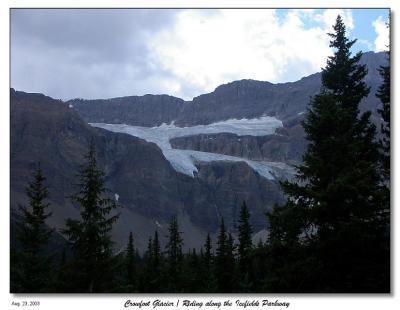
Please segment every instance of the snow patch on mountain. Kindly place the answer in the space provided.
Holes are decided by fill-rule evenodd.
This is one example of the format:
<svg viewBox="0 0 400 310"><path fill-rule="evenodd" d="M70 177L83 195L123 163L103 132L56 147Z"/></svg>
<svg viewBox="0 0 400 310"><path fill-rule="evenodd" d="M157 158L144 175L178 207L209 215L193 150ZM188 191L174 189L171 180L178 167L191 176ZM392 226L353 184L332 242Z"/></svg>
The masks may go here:
<svg viewBox="0 0 400 310"><path fill-rule="evenodd" d="M163 227L156 219L155 223L157 227L162 228Z"/></svg>
<svg viewBox="0 0 400 310"><path fill-rule="evenodd" d="M273 134L276 129L283 126L281 121L273 117L263 116L264 117L253 119L232 119L218 122L207 125L201 125L189 127L176 127L174 123L151 127L134 126L123 124L89 123L90 125L108 130L113 132L124 133L152 142L158 145L166 158L171 164L176 171L180 172L193 177L195 172L198 172L195 162L229 161L238 162L245 162L262 176L271 180L282 176L288 172L292 168L283 163L259 161L254 161L238 157L212 153L189 150L173 149L170 143L170 139L180 137L202 134L231 133L241 136L247 135L256 136L263 136Z"/></svg>

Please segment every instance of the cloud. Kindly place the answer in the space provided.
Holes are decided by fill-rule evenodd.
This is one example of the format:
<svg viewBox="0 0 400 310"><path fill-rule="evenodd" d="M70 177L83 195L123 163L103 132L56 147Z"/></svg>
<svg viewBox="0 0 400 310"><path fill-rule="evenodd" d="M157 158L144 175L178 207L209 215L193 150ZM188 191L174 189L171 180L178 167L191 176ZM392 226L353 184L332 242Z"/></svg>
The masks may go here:
<svg viewBox="0 0 400 310"><path fill-rule="evenodd" d="M331 54L327 32L332 32L332 26L337 15L341 14L349 30L354 28L351 10L312 10L234 9L171 10L117 9L95 10L68 9L64 10L40 9L31 10L13 9L11 16L11 86L20 90L42 92L57 98L68 99L77 97L86 98L101 98L152 93L156 94L165 93L187 99L213 90L221 84L240 79L254 79L275 82L293 81L318 71L325 65L327 56Z"/></svg>
<svg viewBox="0 0 400 310"><path fill-rule="evenodd" d="M321 22L324 29L330 32L332 32L332 26L335 22L338 15L340 15L346 27L346 30L349 32L354 29L354 23L352 14L351 10L347 9L328 9L321 12L323 13L318 13L313 16L312 17L317 21Z"/></svg>
<svg viewBox="0 0 400 310"><path fill-rule="evenodd" d="M292 81L320 70L324 66L327 56L332 53L329 48L329 38L325 32L331 32L337 15L341 13L348 28L354 28L351 10L328 10L321 12L314 10L289 10L284 16L278 17L276 10L265 10L257 9L235 10L224 9L211 16L204 17L203 11L195 10L182 11L177 16L174 26L154 34L150 41L150 49L152 61L168 72L172 72L178 85L176 95L190 97L194 92L199 94L205 91L209 92L219 85L237 79L250 79L267 80L273 82L283 82ZM186 85L191 93L185 93L182 85ZM316 26L309 27L308 22L312 20Z"/></svg>
<svg viewBox="0 0 400 310"><path fill-rule="evenodd" d="M387 24L384 20L382 16L379 16L372 24L374 28L377 35L377 36L374 42L375 46L375 50L376 52L388 50L389 42L389 30L387 26Z"/></svg>
<svg viewBox="0 0 400 310"><path fill-rule="evenodd" d="M17 9L12 10L11 23L11 86L24 91L42 92L57 98L68 99L76 97L91 98L97 98L149 93L157 93L160 85L160 79L168 79L169 73L153 67L148 58L149 54L146 39L150 33L169 26L174 21L174 15L179 11L153 10L89 10L67 9L63 10L47 9Z"/></svg>

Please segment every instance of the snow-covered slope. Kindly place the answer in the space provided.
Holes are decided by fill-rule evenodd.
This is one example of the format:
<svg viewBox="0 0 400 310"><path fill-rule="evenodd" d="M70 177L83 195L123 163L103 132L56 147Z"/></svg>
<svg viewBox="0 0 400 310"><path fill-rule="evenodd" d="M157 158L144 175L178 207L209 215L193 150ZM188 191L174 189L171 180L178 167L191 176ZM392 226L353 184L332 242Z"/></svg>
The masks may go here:
<svg viewBox="0 0 400 310"><path fill-rule="evenodd" d="M124 124L91 123L92 126L102 128L114 132L124 133L141 138L149 142L157 143L166 158L177 171L193 177L197 169L195 163L197 161L203 162L222 161L241 161L245 162L262 176L271 180L293 173L293 169L287 165L283 163L260 161L254 161L238 157L212 153L189 150L173 149L170 143L170 139L180 137L201 134L232 133L241 136L247 135L258 136L273 134L276 129L283 126L281 121L273 117L265 116L255 119L232 119L225 121L218 122L207 125L201 125L189 127L178 127L173 124L162 124L161 126L153 127L132 126Z"/></svg>

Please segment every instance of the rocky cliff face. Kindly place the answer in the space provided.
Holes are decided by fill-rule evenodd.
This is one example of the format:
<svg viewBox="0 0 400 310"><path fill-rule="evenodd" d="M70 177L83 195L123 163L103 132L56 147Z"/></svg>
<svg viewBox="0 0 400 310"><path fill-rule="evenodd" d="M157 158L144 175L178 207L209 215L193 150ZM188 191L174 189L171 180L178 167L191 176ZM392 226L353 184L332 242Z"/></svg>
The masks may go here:
<svg viewBox="0 0 400 310"><path fill-rule="evenodd" d="M178 149L186 149L235 156L260 161L265 161L282 162L290 164L297 164L302 161L302 156L306 148L307 143L304 137L304 131L300 123L299 118L293 125L277 129L275 134L263 136L240 136L233 134L226 133L216 134L205 134L175 138L170 140L172 147Z"/></svg>
<svg viewBox="0 0 400 310"><path fill-rule="evenodd" d="M68 101L68 104L72 106L87 122L98 123L122 123L149 127L161 125L163 123L169 123L175 120L177 115L183 112L186 105L182 99L166 95L146 95L144 96L133 96L108 99L88 100L76 99Z"/></svg>
<svg viewBox="0 0 400 310"><path fill-rule="evenodd" d="M251 80L241 80L219 86L213 92L199 96L190 101L186 102L180 99L164 95L155 96L149 95L138 97L127 97L102 100L73 100L69 101L83 118L89 122L114 123L123 123L141 126L154 126L173 121L180 126L190 126L202 124L208 124L219 121L234 118L255 118L264 115L274 116L283 121L289 121L298 114L305 111L311 97L319 92L321 85L321 76L319 72L306 77L295 82L274 84L267 82ZM368 52L363 55L361 62L367 65L369 72L366 78L366 82L371 88L370 95L362 103L360 107L362 111L371 110L376 116L376 109L379 104L375 94L381 80L378 71L378 67L387 63L385 53L378 53Z"/></svg>
<svg viewBox="0 0 400 310"><path fill-rule="evenodd" d="M129 230L133 231L137 246L143 250L149 237L157 228L162 238L167 235L168 223L172 215L178 215L186 247L199 247L203 242L207 232L216 233L221 216L225 219L229 230L234 231L241 203L245 200L250 209L252 224L256 233L265 229L267 224L265 214L275 203L283 203L283 198L277 179L266 179L241 160L270 161L293 164L299 163L306 146L301 122L310 99L320 89L320 74L318 73L292 83L275 84L249 80L237 81L218 87L214 92L197 97L190 102L164 95L158 96L127 97L105 100L72 100L66 103L38 94L29 94L12 90L10 107L11 117L11 213L16 214L18 204L26 204L25 189L35 165L40 162L50 188L50 197L53 213L48 225L58 228L62 228L67 217L79 217L79 210L66 198L75 191L72 184L76 183L76 174L87 150L89 141L93 138L96 144L99 164L107 174L106 185L122 207L121 216L113 231L113 237L119 247L125 246ZM228 119L256 118L264 115L274 116L283 121L283 127L278 128L275 133L262 136L242 136L224 133L184 136L170 140L172 147L177 148L236 156L240 161L196 162L197 172L193 177L177 172L166 159L157 145L126 134L112 132L89 126L87 122L120 123L150 127L174 121L176 125L187 126L205 124ZM380 122L375 110L380 105L374 94L380 83L377 67L385 63L385 54L365 53L363 59L370 69L366 81L371 88L371 93L361 105L361 110L371 110L375 121Z"/></svg>
<svg viewBox="0 0 400 310"><path fill-rule="evenodd" d="M155 144L124 134L113 133L87 125L69 105L38 94L28 94L11 90L11 207L14 214L19 204L26 204L25 188L36 165L39 161L47 180L50 192L50 201L53 213L48 225L58 228L63 227L65 219L69 217L75 218L79 216L79 210L66 198L75 191L76 174L84 159L90 139L94 138L96 145L99 164L106 173L106 185L111 190L110 197L118 197L118 202L122 206L120 218L113 232L113 237L119 247L123 246L131 229L134 233L138 247L144 250L148 238L157 228L162 236L166 236L168 222L173 215L178 215L185 235L186 246L190 247L202 245L207 232L215 233L218 227L220 218L224 218L233 232L238 210L243 200L247 201L252 215L253 225L257 231L266 228L266 220L264 214L276 202L282 202L282 197L277 182L265 179L252 170L247 164L240 162L197 163L198 173L194 178L176 172Z"/></svg>

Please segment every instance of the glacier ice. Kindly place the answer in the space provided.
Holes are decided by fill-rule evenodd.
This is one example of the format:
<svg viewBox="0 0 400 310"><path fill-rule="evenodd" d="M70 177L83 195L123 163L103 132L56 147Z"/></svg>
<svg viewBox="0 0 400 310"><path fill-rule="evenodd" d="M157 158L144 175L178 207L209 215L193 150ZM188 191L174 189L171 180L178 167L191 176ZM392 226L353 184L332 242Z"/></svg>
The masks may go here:
<svg viewBox="0 0 400 310"><path fill-rule="evenodd" d="M255 161L239 157L213 153L190 150L173 149L170 143L170 139L180 137L202 134L231 133L241 136L247 135L256 136L261 136L273 134L276 129L283 126L281 121L273 117L265 116L255 119L232 119L218 122L207 125L200 125L188 127L177 127L174 123L151 127L134 126L123 124L89 123L90 125L108 130L113 132L124 133L141 138L149 142L153 142L159 146L165 157L171 164L173 168L177 171L193 177L195 172L198 172L195 162L227 161L240 162L245 162L262 176L268 179L272 180L276 178L292 174L292 168L285 164L277 162Z"/></svg>

